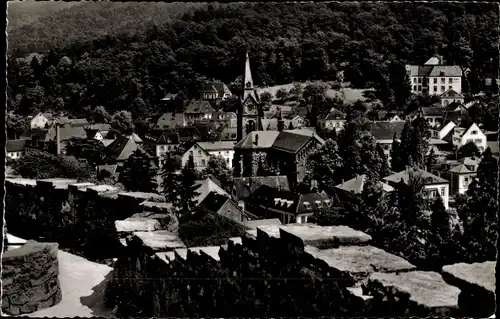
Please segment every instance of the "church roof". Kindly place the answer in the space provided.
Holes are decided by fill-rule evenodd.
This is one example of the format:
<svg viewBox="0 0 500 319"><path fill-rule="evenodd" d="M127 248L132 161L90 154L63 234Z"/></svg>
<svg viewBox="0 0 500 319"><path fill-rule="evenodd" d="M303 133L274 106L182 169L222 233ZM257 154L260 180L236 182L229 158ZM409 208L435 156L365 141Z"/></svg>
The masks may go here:
<svg viewBox="0 0 500 319"><path fill-rule="evenodd" d="M235 148L253 149L262 148L270 148L273 144L280 133L281 132L275 131L255 131L251 132L235 145Z"/></svg>
<svg viewBox="0 0 500 319"><path fill-rule="evenodd" d="M294 153L300 150L303 146L307 144L312 137L310 136L291 133L284 131L279 134L276 139L272 146L272 148L288 152Z"/></svg>

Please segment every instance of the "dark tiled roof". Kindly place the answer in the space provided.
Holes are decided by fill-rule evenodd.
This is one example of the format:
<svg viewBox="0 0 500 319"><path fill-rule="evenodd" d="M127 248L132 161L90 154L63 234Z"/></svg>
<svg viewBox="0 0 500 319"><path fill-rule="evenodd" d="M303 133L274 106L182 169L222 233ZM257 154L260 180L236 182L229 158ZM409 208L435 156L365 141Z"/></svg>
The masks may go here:
<svg viewBox="0 0 500 319"><path fill-rule="evenodd" d="M239 142L235 146L235 148L251 149L252 148L256 149L259 148L271 148L277 137L278 137L279 133L278 131L253 131L247 135Z"/></svg>
<svg viewBox="0 0 500 319"><path fill-rule="evenodd" d="M438 184L449 183L448 181L440 177L418 168L412 167L405 170L388 176L382 179L388 182L399 183L402 179L406 183L408 183L410 174L412 171L415 175L419 175L423 178L425 185L434 184Z"/></svg>
<svg viewBox="0 0 500 319"><path fill-rule="evenodd" d="M158 138L157 137L156 144L179 144L180 142L179 134L177 132L171 131L165 131L161 133L161 134Z"/></svg>
<svg viewBox="0 0 500 319"><path fill-rule="evenodd" d="M180 142L182 142L194 140L200 140L202 136L201 133L197 127L191 126L187 126L185 127L180 127L175 130L177 131L179 138Z"/></svg>
<svg viewBox="0 0 500 319"><path fill-rule="evenodd" d="M216 192L210 192L203 200L199 205L200 207L212 212L217 213L222 207L230 198L226 196L219 194Z"/></svg>
<svg viewBox="0 0 500 319"><path fill-rule="evenodd" d="M423 115L426 116L442 116L446 113L447 109L442 107L423 107L422 110Z"/></svg>
<svg viewBox="0 0 500 319"><path fill-rule="evenodd" d="M201 100L197 100L193 99L188 105L185 110L184 112L187 113L192 113L196 114L201 113L205 114L206 113L212 113L216 111L208 101Z"/></svg>
<svg viewBox="0 0 500 319"><path fill-rule="evenodd" d="M461 94L452 89L449 89L441 95L441 98L463 98L465 97Z"/></svg>
<svg viewBox="0 0 500 319"><path fill-rule="evenodd" d="M222 98L224 95L224 93L232 94L231 93L228 87L223 83L214 81L215 82L210 82L206 83L201 91L203 93L208 93L217 92L218 94L218 98Z"/></svg>
<svg viewBox="0 0 500 319"><path fill-rule="evenodd" d="M463 73L461 68L458 66L434 66L431 71L429 75L430 76L438 76L457 77L461 77Z"/></svg>
<svg viewBox="0 0 500 319"><path fill-rule="evenodd" d="M278 137L275 140L272 146L273 149L275 149L293 153L297 152L305 145L310 141L312 137L304 135L295 134L284 131L279 133Z"/></svg>
<svg viewBox="0 0 500 319"><path fill-rule="evenodd" d="M233 180L233 187L234 195L239 199L244 199L251 195L256 189L263 185L267 185L274 188L279 189L286 190L290 190L289 182L287 176L267 176L265 177L235 177Z"/></svg>
<svg viewBox="0 0 500 319"><path fill-rule="evenodd" d="M256 203L279 210L291 213L297 214L310 212L314 211L311 209L307 209L304 203L308 203L311 207L319 200L323 205L325 200L332 201L328 196L318 193L311 193L301 194L288 191L279 190L262 184L248 199L248 201L255 204Z"/></svg>
<svg viewBox="0 0 500 319"><path fill-rule="evenodd" d="M328 115L327 115L325 119L328 120L342 120L346 118L346 114L334 108L332 108L332 109Z"/></svg>
<svg viewBox="0 0 500 319"><path fill-rule="evenodd" d="M374 136L378 140L386 140L393 139L395 133L400 136L404 126L405 122L373 122L369 123L369 130L370 134Z"/></svg>
<svg viewBox="0 0 500 319"><path fill-rule="evenodd" d="M87 137L87 133L86 133L83 125L81 126L72 126L64 125L59 128L60 138L61 142L62 141L68 140L75 137L78 138L85 138ZM50 140L56 140L56 127L54 126L49 129L47 137Z"/></svg>
<svg viewBox="0 0 500 319"><path fill-rule="evenodd" d="M9 152L20 152L24 151L26 142L26 140L7 140L6 143L6 151Z"/></svg>
<svg viewBox="0 0 500 319"><path fill-rule="evenodd" d="M136 150L138 146L133 139L123 136L119 136L116 140L107 147L107 153L110 158L114 160L121 161L127 160L130 156Z"/></svg>

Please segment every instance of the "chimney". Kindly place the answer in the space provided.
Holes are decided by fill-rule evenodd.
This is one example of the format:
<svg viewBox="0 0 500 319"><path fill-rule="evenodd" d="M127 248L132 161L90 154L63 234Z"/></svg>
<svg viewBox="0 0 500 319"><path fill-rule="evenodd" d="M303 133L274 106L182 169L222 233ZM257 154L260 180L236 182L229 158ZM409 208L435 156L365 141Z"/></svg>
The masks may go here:
<svg viewBox="0 0 500 319"><path fill-rule="evenodd" d="M59 155L60 155L61 151L60 140L60 128L59 123L56 123L56 154Z"/></svg>

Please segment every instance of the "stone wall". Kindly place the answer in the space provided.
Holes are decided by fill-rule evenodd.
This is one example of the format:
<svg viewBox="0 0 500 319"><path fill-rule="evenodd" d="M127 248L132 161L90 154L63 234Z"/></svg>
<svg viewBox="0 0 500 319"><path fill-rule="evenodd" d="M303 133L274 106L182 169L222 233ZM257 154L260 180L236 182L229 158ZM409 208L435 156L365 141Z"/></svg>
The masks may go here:
<svg viewBox="0 0 500 319"><path fill-rule="evenodd" d="M115 250L120 248L115 226L115 221L122 220L135 215L152 211L169 213L159 195L147 193L123 192L114 186L106 185L97 185L90 183L79 183L75 180L65 179L58 179L34 180L18 178L7 178L5 184L6 189L5 206L5 218L9 227L9 232L20 237L44 241L58 242L61 248L68 248L85 255L89 258L105 258L114 257ZM146 206L141 204L151 199L155 201Z"/></svg>
<svg viewBox="0 0 500 319"><path fill-rule="evenodd" d="M370 245L371 236L344 226L322 227L310 224L257 226L257 230L249 230L244 237L233 238L222 246L185 248L173 237L153 231L147 232L131 232L123 242L124 248L115 265L112 279L106 294L108 306L116 306L119 314L162 317L171 316L179 317L280 316L409 316L474 316L480 310L462 309L461 291L458 287L446 282L440 273L419 270L405 260ZM494 267L487 268L494 275Z"/></svg>
<svg viewBox="0 0 500 319"><path fill-rule="evenodd" d="M62 298L58 279L59 271L59 266L57 257L58 249L58 244L54 243L40 243L33 241L29 241L21 247L16 249L8 250L2 255L2 286L3 290L2 299L2 312L9 315L27 314L35 311L53 306L60 302Z"/></svg>

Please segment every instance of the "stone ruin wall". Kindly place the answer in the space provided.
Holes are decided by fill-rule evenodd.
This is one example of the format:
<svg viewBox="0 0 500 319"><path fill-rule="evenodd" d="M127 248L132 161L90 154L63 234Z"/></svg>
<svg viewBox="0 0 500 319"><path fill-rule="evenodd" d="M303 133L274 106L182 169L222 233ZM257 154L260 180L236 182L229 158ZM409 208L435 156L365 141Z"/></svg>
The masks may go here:
<svg viewBox="0 0 500 319"><path fill-rule="evenodd" d="M494 312L495 262L468 265L460 264L446 266L441 273L419 270L407 261L370 245L371 236L344 226L322 227L310 224L261 226L249 231L244 238L232 238L224 246L185 248L178 240L159 231L139 232L129 232L113 272L113 278L108 286L106 299L109 306L116 307L118 314L168 317L291 316L446 316L489 316ZM484 296L488 298L474 306L470 306ZM482 275L476 273L480 267Z"/></svg>
<svg viewBox="0 0 500 319"><path fill-rule="evenodd" d="M44 241L58 242L61 247L79 249L86 246L91 253L96 246L104 254L103 258L113 257L114 251L120 247L114 221L125 219L134 215L148 212L166 215L170 215L157 194L124 192L114 186L106 185L97 185L90 183L79 183L75 180L67 179L57 179L35 180L19 178L7 178L5 182L6 191L5 204L5 216L8 232L24 238L40 239Z"/></svg>
<svg viewBox="0 0 500 319"><path fill-rule="evenodd" d="M2 257L2 313L9 315L15 315L31 313L35 311L47 308L58 304L62 298L58 277L59 273L59 265L57 257L58 249L58 244L54 243L40 243L33 241L29 241L19 248L5 251Z"/></svg>

